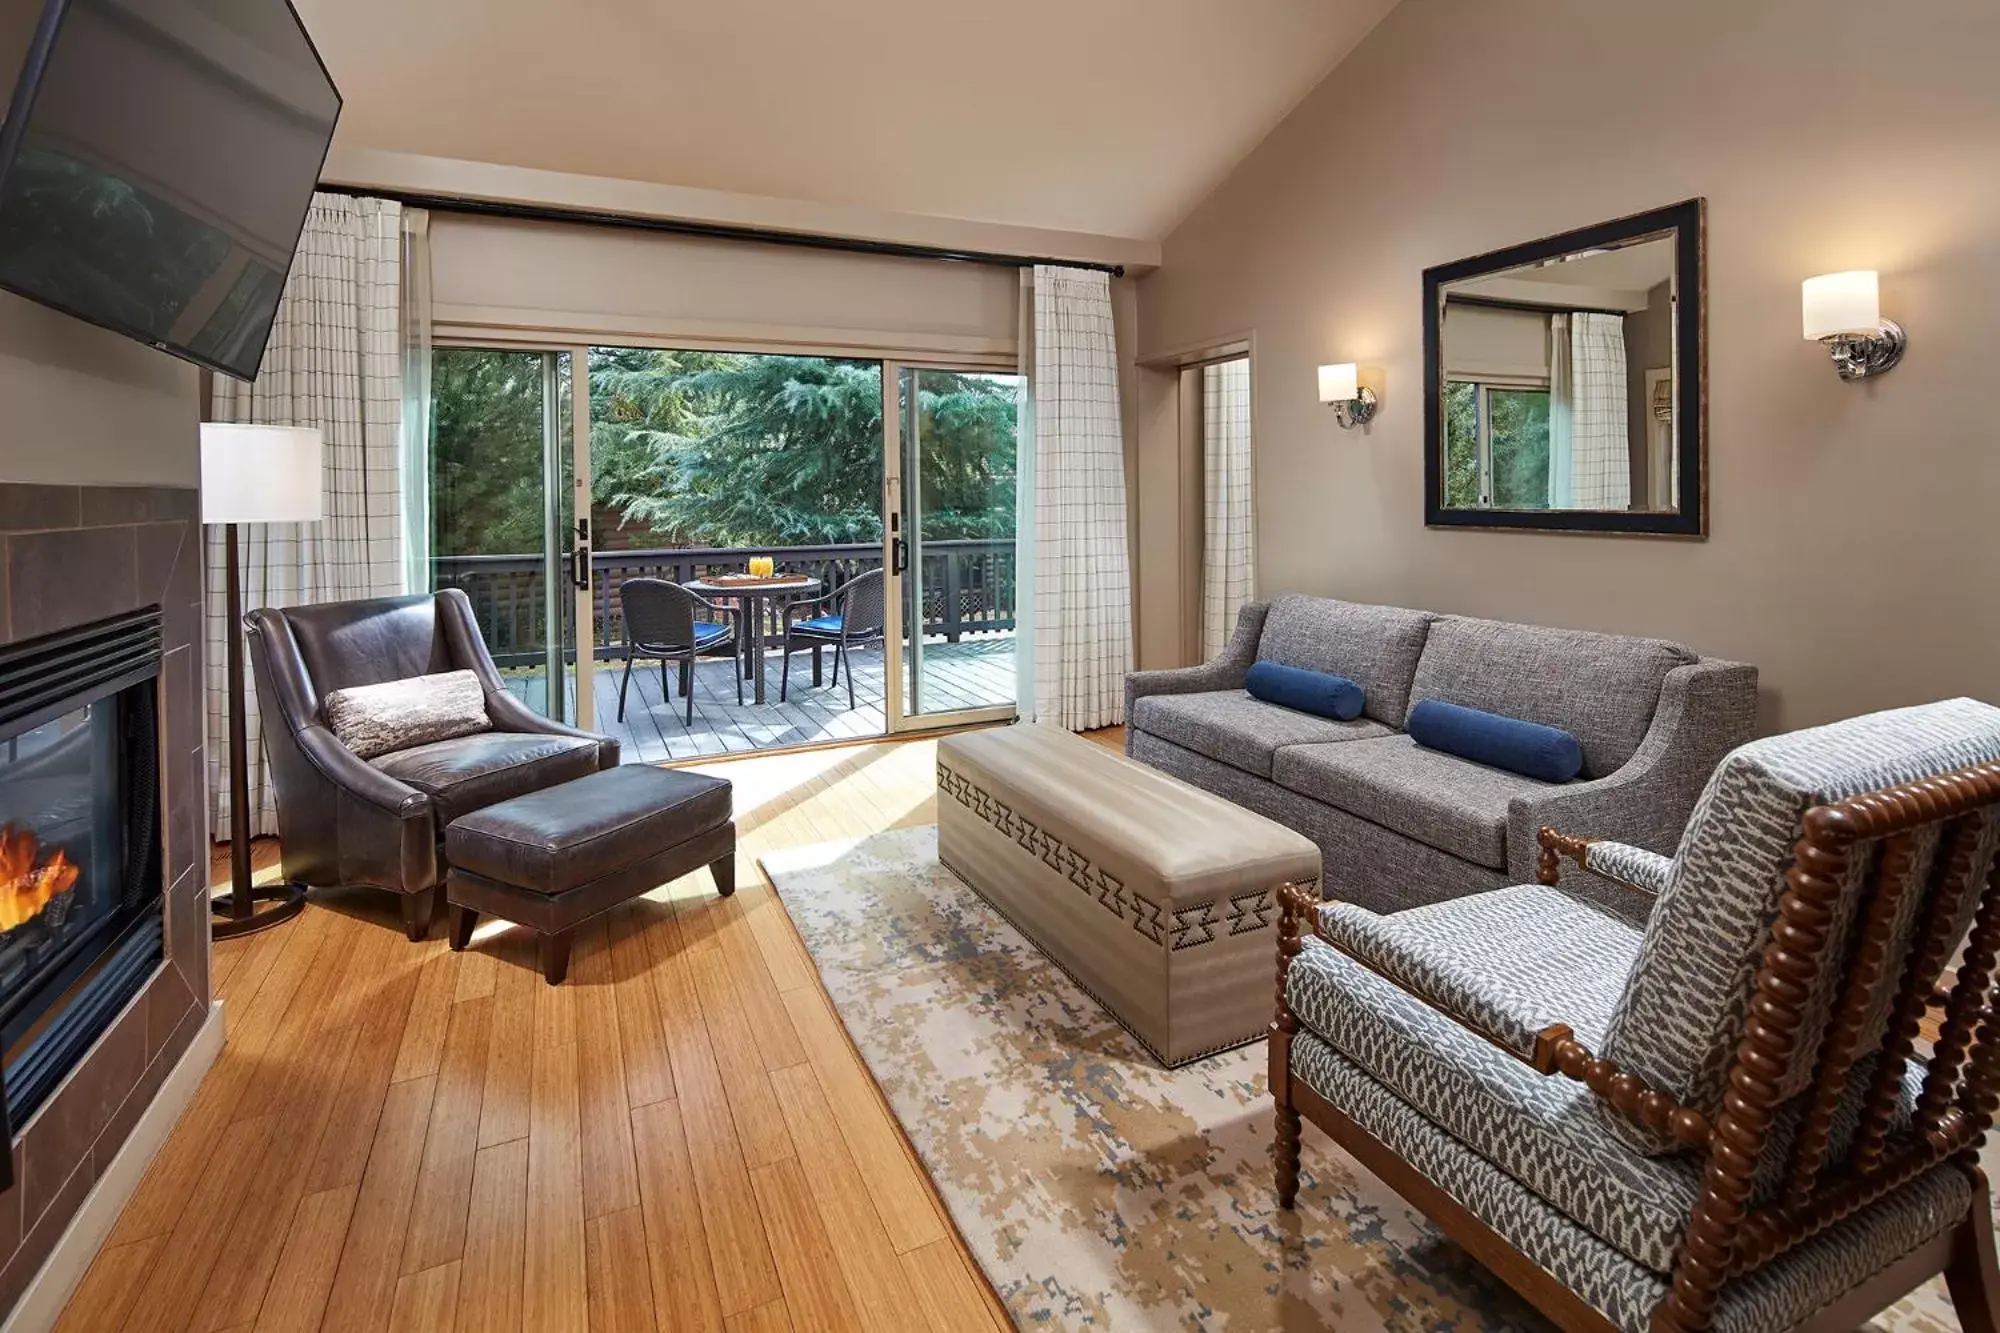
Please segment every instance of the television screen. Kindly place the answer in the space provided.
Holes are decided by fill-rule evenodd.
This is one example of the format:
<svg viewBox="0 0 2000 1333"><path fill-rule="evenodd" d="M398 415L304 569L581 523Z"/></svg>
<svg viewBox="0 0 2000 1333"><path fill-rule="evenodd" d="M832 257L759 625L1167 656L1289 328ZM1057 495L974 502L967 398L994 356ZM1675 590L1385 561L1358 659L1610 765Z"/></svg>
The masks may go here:
<svg viewBox="0 0 2000 1333"><path fill-rule="evenodd" d="M0 286L238 378L255 378L340 107L340 97L288 0L0 0L29 13L15 16L27 48L0 136Z"/></svg>

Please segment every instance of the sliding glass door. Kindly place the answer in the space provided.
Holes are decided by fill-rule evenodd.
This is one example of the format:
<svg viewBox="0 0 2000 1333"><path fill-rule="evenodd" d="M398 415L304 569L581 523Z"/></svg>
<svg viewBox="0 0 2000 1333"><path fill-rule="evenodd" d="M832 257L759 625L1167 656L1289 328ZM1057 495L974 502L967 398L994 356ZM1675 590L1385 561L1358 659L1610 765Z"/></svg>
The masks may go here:
<svg viewBox="0 0 2000 1333"><path fill-rule="evenodd" d="M448 346L433 355L433 431L430 454L432 588L461 588L510 690L537 712L564 722L589 715L590 673L577 674L578 660L590 660L590 619L577 617L578 541L574 499L579 475L588 476L587 456L579 460L573 357L569 351Z"/></svg>
<svg viewBox="0 0 2000 1333"><path fill-rule="evenodd" d="M669 762L765 749L863 739L901 730L1009 718L1014 712L1016 429L1022 378L980 369L834 357L621 346L535 347L444 346L435 351L431 474L433 586L463 588L510 689L538 712L620 738L627 762ZM737 582L768 561L775 571L761 587ZM702 636L692 664L678 636ZM690 602L661 583L680 585L701 600Z"/></svg>
<svg viewBox="0 0 2000 1333"><path fill-rule="evenodd" d="M1023 382L1019 375L894 363L885 372L885 385L893 378L895 410L884 434L892 465L886 490L893 619L890 642L900 660L890 714L891 729L910 729L1007 718L1015 713L1017 427Z"/></svg>

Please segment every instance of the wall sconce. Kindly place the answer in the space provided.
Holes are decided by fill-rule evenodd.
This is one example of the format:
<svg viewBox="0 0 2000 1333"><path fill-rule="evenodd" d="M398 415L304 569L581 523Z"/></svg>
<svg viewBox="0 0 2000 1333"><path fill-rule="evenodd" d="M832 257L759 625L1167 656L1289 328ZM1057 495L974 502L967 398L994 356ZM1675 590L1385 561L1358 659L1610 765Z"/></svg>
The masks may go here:
<svg viewBox="0 0 2000 1333"><path fill-rule="evenodd" d="M1337 423L1346 430L1367 424L1375 415L1378 399L1373 391L1359 384L1357 364L1352 363L1320 365L1317 372L1320 402L1334 408Z"/></svg>
<svg viewBox="0 0 2000 1333"><path fill-rule="evenodd" d="M1802 283L1804 337L1827 346L1840 379L1851 382L1885 372L1899 363L1906 346L1906 334L1897 322L1880 317L1878 279L1876 271L1851 271L1810 277Z"/></svg>

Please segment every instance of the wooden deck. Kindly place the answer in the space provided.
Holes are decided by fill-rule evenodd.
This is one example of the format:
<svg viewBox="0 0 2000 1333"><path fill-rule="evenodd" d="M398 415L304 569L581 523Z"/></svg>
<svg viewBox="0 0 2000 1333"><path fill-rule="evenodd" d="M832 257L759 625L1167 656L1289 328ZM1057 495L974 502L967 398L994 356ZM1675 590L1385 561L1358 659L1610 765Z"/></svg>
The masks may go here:
<svg viewBox="0 0 2000 1333"><path fill-rule="evenodd" d="M657 661L634 662L624 721L618 720L618 696L623 663L600 663L596 669L594 729L621 739L626 762L665 762L881 736L885 732L883 648L873 647L855 653L855 708L848 709L846 681L831 685L832 653L826 654L824 685L812 687L810 653L795 654L788 701L779 703L780 656L767 654L767 703L755 704L752 682L744 681L744 702L738 706L729 661L706 659L697 667L693 724L684 722L686 704L676 691L666 697ZM1016 696L1013 634L971 635L954 644L939 642L925 646L925 712L940 712L1010 703ZM540 711L546 698L546 678L539 672L507 673L510 689Z"/></svg>

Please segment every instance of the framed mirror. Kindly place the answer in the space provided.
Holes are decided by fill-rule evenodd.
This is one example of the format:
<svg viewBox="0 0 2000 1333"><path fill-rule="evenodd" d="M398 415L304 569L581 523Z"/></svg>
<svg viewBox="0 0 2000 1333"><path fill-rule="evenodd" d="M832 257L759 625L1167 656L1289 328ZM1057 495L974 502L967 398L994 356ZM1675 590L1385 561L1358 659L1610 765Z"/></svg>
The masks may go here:
<svg viewBox="0 0 2000 1333"><path fill-rule="evenodd" d="M1429 269L1425 273L1426 525L1705 537L1706 525L1704 202L1698 199Z"/></svg>

